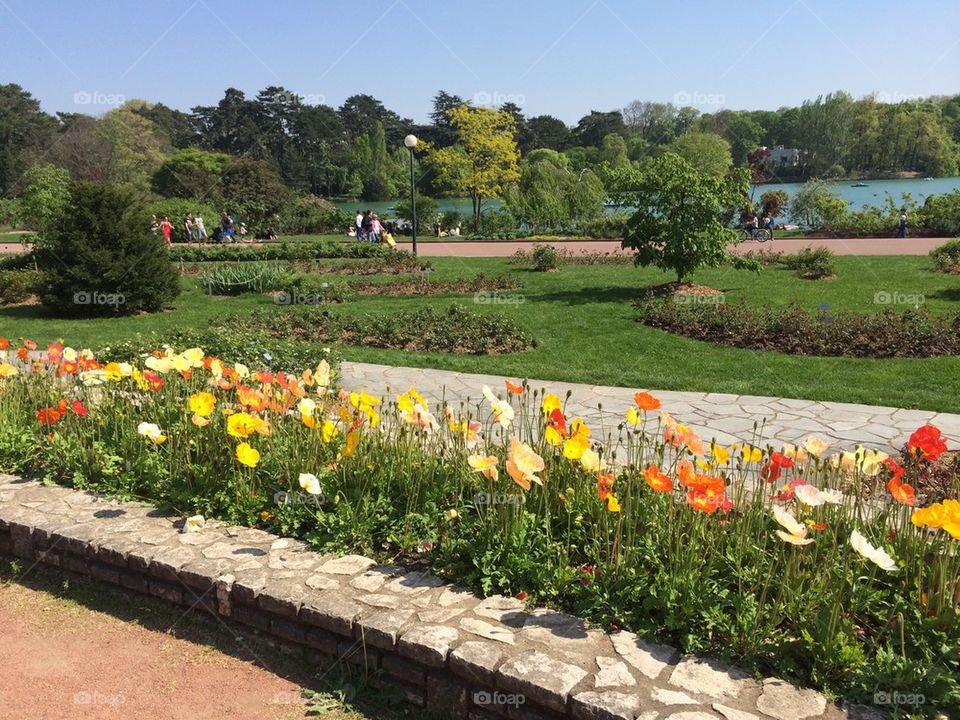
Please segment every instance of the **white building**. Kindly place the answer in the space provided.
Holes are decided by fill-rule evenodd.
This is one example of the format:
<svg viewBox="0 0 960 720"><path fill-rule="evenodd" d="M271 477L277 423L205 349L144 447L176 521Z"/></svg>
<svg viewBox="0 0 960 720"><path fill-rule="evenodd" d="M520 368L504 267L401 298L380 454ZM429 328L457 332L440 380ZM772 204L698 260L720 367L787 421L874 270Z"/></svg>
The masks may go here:
<svg viewBox="0 0 960 720"><path fill-rule="evenodd" d="M770 149L771 155L770 160L770 164L775 167L794 167L800 164L800 150L796 148L788 148L781 145L777 145Z"/></svg>

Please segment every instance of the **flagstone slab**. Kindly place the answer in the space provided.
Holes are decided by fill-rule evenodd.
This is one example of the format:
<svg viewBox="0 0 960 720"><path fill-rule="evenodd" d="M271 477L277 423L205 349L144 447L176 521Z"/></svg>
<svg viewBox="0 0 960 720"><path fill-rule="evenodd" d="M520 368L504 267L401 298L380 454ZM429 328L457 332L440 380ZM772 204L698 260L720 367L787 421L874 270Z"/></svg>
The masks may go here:
<svg viewBox="0 0 960 720"><path fill-rule="evenodd" d="M675 648L651 643L623 630L609 635L572 615L527 605L519 599L497 595L485 598L421 570L411 571L354 554L336 558L313 552L302 541L209 520L199 532L184 532L183 521L137 503L111 501L91 494L0 475L0 554L14 555L67 572L86 574L104 582L236 621L290 648L322 654L375 671L385 684L394 683L409 702L452 718L535 720L569 718L588 720L774 720L848 717L847 713L815 691L797 688L779 679L756 680L710 659L682 656ZM870 708L852 706L850 717L869 717Z"/></svg>

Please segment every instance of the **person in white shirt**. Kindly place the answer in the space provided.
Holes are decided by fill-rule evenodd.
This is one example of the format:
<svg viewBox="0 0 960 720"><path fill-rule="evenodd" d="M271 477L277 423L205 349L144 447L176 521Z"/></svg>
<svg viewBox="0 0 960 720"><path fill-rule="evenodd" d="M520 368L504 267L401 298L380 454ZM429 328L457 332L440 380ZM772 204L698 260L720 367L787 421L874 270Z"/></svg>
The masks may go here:
<svg viewBox="0 0 960 720"><path fill-rule="evenodd" d="M362 212L358 210L355 221L356 237L359 241L363 239L363 234L362 227L364 216Z"/></svg>
<svg viewBox="0 0 960 720"><path fill-rule="evenodd" d="M207 234L202 216L197 212L194 217L194 230L196 239L199 244L205 244L207 241Z"/></svg>

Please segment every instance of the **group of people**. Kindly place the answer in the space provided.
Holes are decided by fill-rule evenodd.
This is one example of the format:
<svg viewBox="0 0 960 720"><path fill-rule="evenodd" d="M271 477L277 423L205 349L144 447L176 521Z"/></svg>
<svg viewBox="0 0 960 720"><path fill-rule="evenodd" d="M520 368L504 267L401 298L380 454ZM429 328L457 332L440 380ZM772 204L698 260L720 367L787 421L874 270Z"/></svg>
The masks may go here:
<svg viewBox="0 0 960 720"><path fill-rule="evenodd" d="M392 239L392 233L381 222L378 215L370 210L358 211L355 220L355 224L350 234L356 237L358 241L365 242L378 243Z"/></svg>
<svg viewBox="0 0 960 720"><path fill-rule="evenodd" d="M751 212L744 219L744 229L750 232L754 232L761 228L768 230L772 233L775 228L775 218L769 213L765 213L761 219L757 213Z"/></svg>
<svg viewBox="0 0 960 720"><path fill-rule="evenodd" d="M233 243L247 240L248 231L246 225L241 222L235 231L235 222L228 211L224 211L220 218L220 225L214 229L212 235L208 237L203 216L198 212L185 214L180 227L184 241L205 244L209 241L218 243L225 242ZM171 245L174 233L174 226L167 215L159 222L157 216L151 215L151 232L156 235L161 233L166 245ZM262 239L277 240L277 234L270 228Z"/></svg>

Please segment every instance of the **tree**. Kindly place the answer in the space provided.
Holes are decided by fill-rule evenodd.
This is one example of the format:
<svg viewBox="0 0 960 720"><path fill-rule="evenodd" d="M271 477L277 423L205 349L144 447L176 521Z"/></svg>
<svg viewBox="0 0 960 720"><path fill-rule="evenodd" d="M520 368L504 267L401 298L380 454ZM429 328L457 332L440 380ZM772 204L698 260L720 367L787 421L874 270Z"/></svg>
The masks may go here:
<svg viewBox="0 0 960 720"><path fill-rule="evenodd" d="M754 121L748 112L722 110L714 114L702 116L699 124L702 131L716 133L729 142L734 163L740 166L746 165L748 153L760 145L761 138L764 134L764 128Z"/></svg>
<svg viewBox="0 0 960 720"><path fill-rule="evenodd" d="M70 189L70 203L51 231L49 241L36 250L37 262L45 277L39 294L44 306L61 314L87 316L160 311L174 300L180 291L179 276L164 247L162 239L146 231L144 227L146 212L133 189L123 186L75 182Z"/></svg>
<svg viewBox="0 0 960 720"><path fill-rule="evenodd" d="M110 142L112 159L110 181L130 184L142 192L148 188L150 178L162 161L166 147L153 122L135 110L147 106L141 101L132 101L107 113L97 123L97 131Z"/></svg>
<svg viewBox="0 0 960 720"><path fill-rule="evenodd" d="M385 108L380 100L366 94L358 94L347 98L338 111L343 126L351 142L359 136L369 134L376 122L380 122L383 126L387 142L391 146L400 145L413 121L401 119L398 114Z"/></svg>
<svg viewBox="0 0 960 720"><path fill-rule="evenodd" d="M159 132L168 144L177 149L183 149L193 144L199 140L194 123L193 117L189 114L168 107L161 103L156 103L134 108L134 111L153 122Z"/></svg>
<svg viewBox="0 0 960 720"><path fill-rule="evenodd" d="M732 165L732 157L729 143L721 137L712 133L690 132L674 140L667 149L685 159L699 171L706 174L718 177L725 175Z"/></svg>
<svg viewBox="0 0 960 720"><path fill-rule="evenodd" d="M582 146L599 147L605 137L612 133L624 136L627 134L622 115L619 111L601 112L593 110L581 119L573 132Z"/></svg>
<svg viewBox="0 0 960 720"><path fill-rule="evenodd" d="M624 166L629 164L627 144L624 138L620 134L612 133L603 138L599 151L599 161L606 164L610 168L615 168Z"/></svg>
<svg viewBox="0 0 960 720"><path fill-rule="evenodd" d="M475 229L479 228L484 203L487 199L500 197L507 185L519 179L518 161L519 153L514 137L514 122L511 114L486 108L473 108L466 104L450 111L451 122L457 133L457 144L449 148L441 148L431 152L430 161L437 174L437 183L451 191L468 195L472 201L474 225Z"/></svg>
<svg viewBox="0 0 960 720"><path fill-rule="evenodd" d="M178 151L172 156L163 161L151 179L152 189L157 193L166 197L176 197L200 199L209 198L216 203L222 197L221 178L224 167L230 160L230 156L223 153L216 153L193 148Z"/></svg>
<svg viewBox="0 0 960 720"><path fill-rule="evenodd" d="M229 88L225 91L224 96L216 106L201 106L192 108L192 112L203 146L207 149L237 155L251 154L255 157L263 157L266 151L260 144L260 134L256 119L256 109L252 101L247 100L243 92L234 88Z"/></svg>
<svg viewBox="0 0 960 720"><path fill-rule="evenodd" d="M276 173L265 163L249 158L232 158L224 167L222 174L222 183L225 200L231 205L231 211L241 212L249 224L267 224L286 205L290 197L290 192Z"/></svg>
<svg viewBox="0 0 960 720"><path fill-rule="evenodd" d="M791 218L801 226L816 228L828 228L833 226L845 215L847 203L832 192L824 181L815 179L805 183L797 193L792 198L789 209Z"/></svg>
<svg viewBox="0 0 960 720"><path fill-rule="evenodd" d="M441 89L433 98L432 105L433 109L429 116L433 125L431 140L437 147L444 147L454 144L456 137L456 133L450 122L449 111L464 104L464 100L460 96L448 93Z"/></svg>
<svg viewBox="0 0 960 720"><path fill-rule="evenodd" d="M17 84L0 85L0 195L12 190L34 157L39 155L53 137L57 129L57 120L41 110L39 102Z"/></svg>
<svg viewBox="0 0 960 720"><path fill-rule="evenodd" d="M727 246L735 240L736 234L721 219L742 200L750 183L745 170L736 170L721 178L701 172L686 160L670 151L653 160L645 170L626 168L611 173L609 185L614 189L614 196L624 204L636 206L637 210L628 221L622 245L635 251L635 265L652 266L676 272L677 282L681 283L698 268L719 265L727 256Z"/></svg>
<svg viewBox="0 0 960 720"><path fill-rule="evenodd" d="M562 120L549 115L541 115L527 119L526 124L529 137L528 142L530 148L546 148L558 151L562 151L569 145L571 134L570 130ZM520 147L526 152L526 148Z"/></svg>
<svg viewBox="0 0 960 720"><path fill-rule="evenodd" d="M533 162L524 162L519 184L511 188L506 195L507 204L514 216L536 229L549 228L567 228L603 215L605 191L603 184L595 174L589 170L574 172L546 159Z"/></svg>
<svg viewBox="0 0 960 720"><path fill-rule="evenodd" d="M68 171L73 181L108 182L113 178L113 149L109 140L98 130L96 119L83 115L73 116L46 152L46 157L51 163Z"/></svg>
<svg viewBox="0 0 960 720"><path fill-rule="evenodd" d="M29 168L24 177L26 187L20 196L18 212L19 219L42 235L41 237L50 230L63 214L70 201L70 177L67 171L49 164L39 164Z"/></svg>

